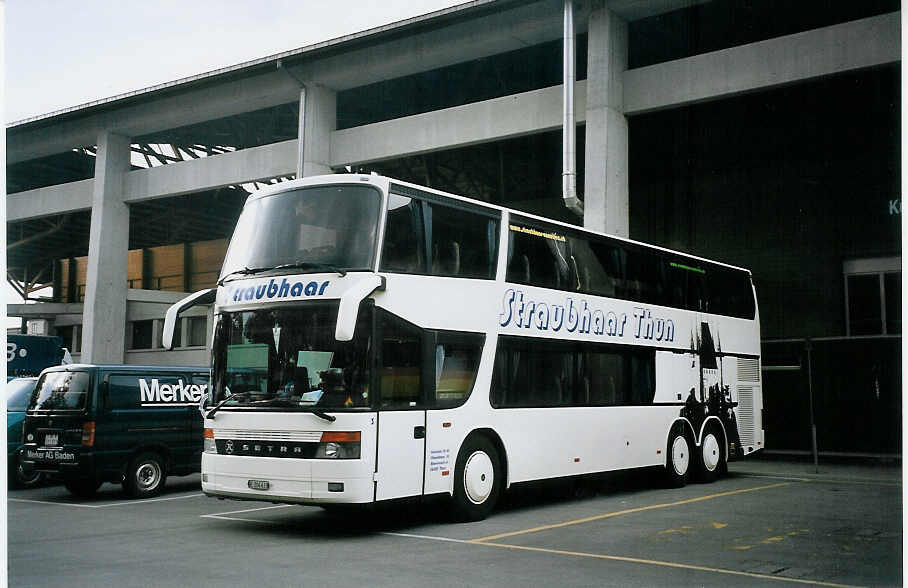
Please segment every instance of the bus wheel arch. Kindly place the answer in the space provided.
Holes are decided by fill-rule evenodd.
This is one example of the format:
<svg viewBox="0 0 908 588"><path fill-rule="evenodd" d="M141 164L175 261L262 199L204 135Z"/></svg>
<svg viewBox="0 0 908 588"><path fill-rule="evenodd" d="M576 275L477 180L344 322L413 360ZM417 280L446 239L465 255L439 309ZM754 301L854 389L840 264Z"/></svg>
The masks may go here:
<svg viewBox="0 0 908 588"><path fill-rule="evenodd" d="M462 443L455 462L452 499L452 513L455 519L461 521L475 521L484 519L495 506L505 484L506 476L506 460L503 445L499 437L493 431L487 429L472 431Z"/></svg>

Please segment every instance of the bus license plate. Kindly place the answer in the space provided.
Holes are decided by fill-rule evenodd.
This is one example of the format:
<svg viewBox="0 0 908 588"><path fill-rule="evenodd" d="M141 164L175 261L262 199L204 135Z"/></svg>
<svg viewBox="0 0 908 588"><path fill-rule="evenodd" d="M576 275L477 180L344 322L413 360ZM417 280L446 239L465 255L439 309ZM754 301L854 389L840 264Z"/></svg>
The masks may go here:
<svg viewBox="0 0 908 588"><path fill-rule="evenodd" d="M46 434L44 440L44 447L54 447L58 446L58 441L59 437L57 433L53 433L49 434Z"/></svg>
<svg viewBox="0 0 908 588"><path fill-rule="evenodd" d="M255 490L268 490L270 487L270 482L266 480L248 480L248 488Z"/></svg>

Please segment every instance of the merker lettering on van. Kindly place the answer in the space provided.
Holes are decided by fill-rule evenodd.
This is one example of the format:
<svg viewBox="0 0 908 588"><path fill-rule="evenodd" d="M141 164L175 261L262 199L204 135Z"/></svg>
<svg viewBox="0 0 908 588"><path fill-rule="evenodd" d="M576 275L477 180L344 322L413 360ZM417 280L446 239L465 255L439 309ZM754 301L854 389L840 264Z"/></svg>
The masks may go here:
<svg viewBox="0 0 908 588"><path fill-rule="evenodd" d="M634 307L632 325L628 326L628 314L623 312L605 311L590 307L586 300L575 301L571 296L566 297L563 305L530 300L526 299L523 290L507 289L504 294L502 302L502 311L498 318L500 326L505 327L512 324L517 327L532 328L542 331L578 333L623 338L627 336L639 339L652 341L673 342L675 335L675 325L671 319L653 316L652 311L644 307Z"/></svg>
<svg viewBox="0 0 908 588"><path fill-rule="evenodd" d="M140 390L140 400L141 406L190 406L198 404L207 388L206 384L199 385L193 384L185 385L181 378L176 384L160 384L158 378L153 378L150 383L145 378L139 378Z"/></svg>
<svg viewBox="0 0 908 588"><path fill-rule="evenodd" d="M242 285L232 286L228 292L228 299L234 302L241 302L245 301L322 296L329 284L328 280L322 282L312 281L296 281L292 282L284 278L279 282L272 278L267 284L263 282L253 285Z"/></svg>

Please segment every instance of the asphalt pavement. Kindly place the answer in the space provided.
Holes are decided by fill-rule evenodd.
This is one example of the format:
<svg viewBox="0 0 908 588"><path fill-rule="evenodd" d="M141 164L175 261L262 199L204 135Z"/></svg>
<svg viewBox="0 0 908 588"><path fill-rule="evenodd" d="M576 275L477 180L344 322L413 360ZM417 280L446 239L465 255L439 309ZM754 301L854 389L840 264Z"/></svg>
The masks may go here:
<svg viewBox="0 0 908 588"><path fill-rule="evenodd" d="M795 584L821 586L902 585L902 471L899 463L821 463L817 470L811 462L762 459L731 463L729 475L711 484L692 483L681 489L660 488L648 471L604 476L577 484L553 483L516 487L486 521L462 524L447 521L445 502L399 503L377 509L330 512L314 507L217 500L201 495L198 475L169 479L165 494L153 500L128 500L118 486L106 483L94 499L76 499L60 485L8 492L9 585L34 587L127 586L427 586L758 586Z"/></svg>

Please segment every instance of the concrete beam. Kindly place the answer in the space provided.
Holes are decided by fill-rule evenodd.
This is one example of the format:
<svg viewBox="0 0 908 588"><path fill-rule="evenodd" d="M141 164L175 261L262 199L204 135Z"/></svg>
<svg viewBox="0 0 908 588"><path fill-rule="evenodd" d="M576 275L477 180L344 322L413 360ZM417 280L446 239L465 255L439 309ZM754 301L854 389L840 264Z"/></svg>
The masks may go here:
<svg viewBox="0 0 908 588"><path fill-rule="evenodd" d="M330 166L334 167L383 160L557 129L561 126L561 86L555 86L529 92L373 124L331 132ZM199 159L133 171L126 174L124 186L124 202L131 204L147 200L196 192L294 173L297 166L298 140L282 142ZM9 195L7 203L8 222L18 221L90 208L94 180L85 180ZM585 121L586 81L578 81L575 90L576 115L578 124Z"/></svg>
<svg viewBox="0 0 908 588"><path fill-rule="evenodd" d="M94 184L94 178L25 191L8 195L6 201L7 222L14 222L91 209Z"/></svg>
<svg viewBox="0 0 908 588"><path fill-rule="evenodd" d="M298 78L337 90L351 88L488 56L560 38L561 32L561 0L543 0L489 13L485 16L456 21L450 25L399 36L386 41L363 42L359 47L323 55L301 55L302 63L290 67ZM137 103L122 105L116 102L98 107L98 113L76 111L67 115L7 129L7 164L63 152L75 147L94 145L98 133L106 130L132 137L299 100L299 85L293 78L275 67L274 71L253 74L237 72L242 78L227 82L211 80L203 87L195 89L176 86L167 88L168 95L156 97L153 88L137 92Z"/></svg>
<svg viewBox="0 0 908 588"><path fill-rule="evenodd" d="M703 4L712 0L605 0L604 4L605 8L622 19L627 22L649 17L664 13L682 9L699 4Z"/></svg>
<svg viewBox="0 0 908 588"><path fill-rule="evenodd" d="M730 96L824 76L897 62L901 59L900 48L900 11L691 57L627 71L624 78L624 94L625 114L636 114Z"/></svg>
<svg viewBox="0 0 908 588"><path fill-rule="evenodd" d="M446 26L399 36L386 42L369 44L305 63L295 70L303 79L317 82L336 90L342 90L409 75L518 49L562 38L562 0L543 0L538 2L516 3L503 10L499 8L483 16L457 20ZM585 29L585 23L578 20L578 33Z"/></svg>
<svg viewBox="0 0 908 588"><path fill-rule="evenodd" d="M895 62L900 59L899 12L847 23L625 72L623 83L624 114L634 114L753 91L810 78ZM339 131L331 133L330 166L337 167L379 161L557 129L561 124L561 88L557 86ZM292 140L222 155L127 173L125 200L131 203L148 199L183 194L292 173L296 170L297 140ZM7 222L12 222L91 208L92 179L9 195L7 199ZM586 123L586 81L579 81L575 89L577 122ZM298 99L298 87L293 87L280 101Z"/></svg>
<svg viewBox="0 0 908 588"><path fill-rule="evenodd" d="M299 96L298 84L285 73L276 70L268 73L253 75L234 81L214 83L200 89L187 89L175 95L155 97L152 93L135 104L109 107L95 114L47 119L31 126L13 127L7 130L7 164L64 152L73 148L94 145L99 133L106 130L132 137L297 101Z"/></svg>
<svg viewBox="0 0 908 588"><path fill-rule="evenodd" d="M460 147L557 129L562 126L561 85L446 109L337 131L332 134L331 157L332 167L365 163ZM579 124L585 121L586 99L586 81L579 81L575 87L576 120Z"/></svg>
<svg viewBox="0 0 908 588"><path fill-rule="evenodd" d="M298 141L295 139L204 158L128 172L125 181L125 201L130 204L152 199L201 191L295 173Z"/></svg>
<svg viewBox="0 0 908 588"><path fill-rule="evenodd" d="M7 310L7 315L11 317L19 317L32 319L37 318L53 318L59 315L77 315L81 318L84 304L80 303L49 303L31 304L9 304L6 306Z"/></svg>

